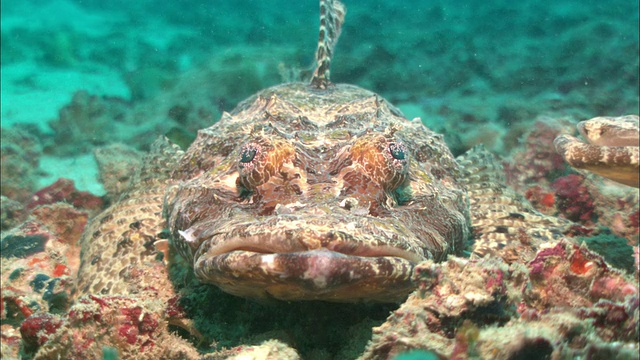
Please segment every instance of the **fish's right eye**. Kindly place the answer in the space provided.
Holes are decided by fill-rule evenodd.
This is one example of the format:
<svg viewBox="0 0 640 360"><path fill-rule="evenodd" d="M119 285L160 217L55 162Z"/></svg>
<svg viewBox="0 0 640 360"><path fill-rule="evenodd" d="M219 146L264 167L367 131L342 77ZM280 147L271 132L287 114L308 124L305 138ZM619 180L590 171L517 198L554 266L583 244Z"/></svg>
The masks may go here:
<svg viewBox="0 0 640 360"><path fill-rule="evenodd" d="M389 146L389 150L393 158L397 160L405 160L406 154L406 147L401 143L390 143Z"/></svg>
<svg viewBox="0 0 640 360"><path fill-rule="evenodd" d="M284 162L292 160L295 154L293 147L288 143L279 139L272 139L265 137L260 137L252 141L244 144L240 150L239 157L237 165L239 174L238 185L245 190L252 191L269 181L270 178L279 172Z"/></svg>

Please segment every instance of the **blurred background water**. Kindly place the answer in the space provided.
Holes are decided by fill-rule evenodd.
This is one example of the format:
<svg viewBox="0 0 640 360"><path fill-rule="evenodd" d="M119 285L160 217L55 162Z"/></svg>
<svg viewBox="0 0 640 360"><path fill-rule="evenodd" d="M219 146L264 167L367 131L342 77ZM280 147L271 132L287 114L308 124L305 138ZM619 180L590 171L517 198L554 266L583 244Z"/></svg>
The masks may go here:
<svg viewBox="0 0 640 360"><path fill-rule="evenodd" d="M88 153L96 146L121 141L144 151L155 135L178 129L188 137L217 120L223 110L231 110L236 103L260 89L280 82L295 80L309 73L317 43L318 5L316 1L258 0L219 1L183 0L176 1L12 0L2 1L2 127L26 126L41 140L45 155L65 157ZM401 108L409 118L420 116L428 126L443 134L456 155L482 141L496 153L509 154L517 144L515 140L538 116L568 117L573 122L601 115L619 115L638 112L638 1L619 0L604 2L571 0L553 1L414 1L344 1L348 13L332 66L332 81L356 84L377 92ZM75 112L63 119L59 112L79 89L106 102L99 117L96 109Z"/></svg>

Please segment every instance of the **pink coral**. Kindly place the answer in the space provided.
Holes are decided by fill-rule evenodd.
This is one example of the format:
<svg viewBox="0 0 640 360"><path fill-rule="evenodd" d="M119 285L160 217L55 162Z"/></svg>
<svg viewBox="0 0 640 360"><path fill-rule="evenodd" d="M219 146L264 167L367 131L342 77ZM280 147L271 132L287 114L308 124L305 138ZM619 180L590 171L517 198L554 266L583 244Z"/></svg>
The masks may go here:
<svg viewBox="0 0 640 360"><path fill-rule="evenodd" d="M132 298L119 296L95 296L91 295L80 299L72 308L68 316L69 326L76 328L90 328L94 329L89 337L84 336L86 340L103 338L102 342L117 344L125 343L142 351L153 346L159 330L159 319L157 314L143 308L140 302Z"/></svg>
<svg viewBox="0 0 640 360"><path fill-rule="evenodd" d="M589 306L601 299L616 301L623 301L627 296L637 294L638 287L625 278L623 274L607 265L603 258L596 253L588 250L588 248L562 242L554 246L540 251L530 263L531 290L526 296L538 307L576 305Z"/></svg>
<svg viewBox="0 0 640 360"><path fill-rule="evenodd" d="M640 218L640 214L638 210L636 210L636 211L629 215L628 218L632 227L635 228L637 234L639 232Z"/></svg>
<svg viewBox="0 0 640 360"><path fill-rule="evenodd" d="M118 349L121 358L138 358L144 354L144 358L196 358L196 351L192 346L168 331L167 324L164 318L166 314L155 300L143 300L130 296L110 296L88 295L78 299L63 319L65 331L58 333L55 338L48 339L47 345L55 344L56 351L68 357L79 358L94 358L102 353L103 346L109 346ZM42 355L46 349L44 348L37 354Z"/></svg>
<svg viewBox="0 0 640 360"><path fill-rule="evenodd" d="M65 178L60 178L53 184L38 191L32 196L31 200L27 206L29 210L36 208L37 206L51 204L59 202L65 202L70 204L77 208L89 210L100 210L103 206L103 200L99 197L95 196L88 192L80 191L76 189L73 181Z"/></svg>
<svg viewBox="0 0 640 360"><path fill-rule="evenodd" d="M538 185L536 185L529 188L525 191L525 196L537 210L545 214L549 215L553 215L557 211L555 205L556 203L554 194Z"/></svg>
<svg viewBox="0 0 640 360"><path fill-rule="evenodd" d="M49 340L49 336L55 333L63 324L63 320L57 316L47 313L38 313L29 317L24 321L22 323L20 327L20 331L22 338L26 345L30 350L34 350Z"/></svg>
<svg viewBox="0 0 640 360"><path fill-rule="evenodd" d="M592 223L595 208L593 200L588 190L583 183L584 177L580 175L571 174L557 179L551 185L555 189L558 209L567 219L585 224Z"/></svg>

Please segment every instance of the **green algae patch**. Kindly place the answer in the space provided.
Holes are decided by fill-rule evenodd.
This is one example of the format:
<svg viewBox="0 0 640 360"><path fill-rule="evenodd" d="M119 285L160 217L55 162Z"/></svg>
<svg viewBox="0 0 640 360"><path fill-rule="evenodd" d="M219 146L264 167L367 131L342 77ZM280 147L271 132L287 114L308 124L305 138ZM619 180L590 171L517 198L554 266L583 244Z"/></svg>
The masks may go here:
<svg viewBox="0 0 640 360"><path fill-rule="evenodd" d="M619 269L621 269L631 274L634 270L633 248L627 243L627 239L618 237L608 232L592 237L582 237L578 239L578 243L583 242L586 244L589 249L598 253L605 258L607 263Z"/></svg>

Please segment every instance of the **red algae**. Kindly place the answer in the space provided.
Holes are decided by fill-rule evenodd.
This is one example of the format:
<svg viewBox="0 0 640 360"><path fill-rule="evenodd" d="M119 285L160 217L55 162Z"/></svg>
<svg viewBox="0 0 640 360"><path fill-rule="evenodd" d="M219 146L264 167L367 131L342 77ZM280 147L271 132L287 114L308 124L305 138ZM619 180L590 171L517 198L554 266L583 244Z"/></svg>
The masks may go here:
<svg viewBox="0 0 640 360"><path fill-rule="evenodd" d="M51 204L59 202L65 202L70 204L79 209L94 210L100 210L104 205L102 199L88 192L76 190L73 180L61 178L54 183L38 191L32 196L31 200L27 205L27 209L33 209L38 206Z"/></svg>
<svg viewBox="0 0 640 360"><path fill-rule="evenodd" d="M557 207L561 214L565 216L567 219L585 224L591 224L594 217L594 202L587 188L583 185L584 177L575 174L571 174L557 179L552 183L552 187L556 190Z"/></svg>
<svg viewBox="0 0 640 360"><path fill-rule="evenodd" d="M47 342L49 340L49 336L55 333L63 324L63 320L57 316L46 313L39 313L28 317L25 321L23 321L20 327L20 332L23 340L29 349L33 350Z"/></svg>

